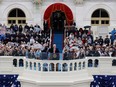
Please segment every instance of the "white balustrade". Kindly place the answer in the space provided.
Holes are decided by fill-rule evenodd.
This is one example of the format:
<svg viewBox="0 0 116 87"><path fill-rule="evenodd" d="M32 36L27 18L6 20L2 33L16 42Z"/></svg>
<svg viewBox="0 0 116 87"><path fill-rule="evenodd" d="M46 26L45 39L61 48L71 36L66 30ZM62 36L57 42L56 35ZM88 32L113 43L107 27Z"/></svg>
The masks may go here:
<svg viewBox="0 0 116 87"><path fill-rule="evenodd" d="M92 75L115 75L116 73L116 57L86 57L85 59L69 60L41 60L31 59L23 57L4 56L1 56L0 59L0 73L3 74L19 74L19 78L18 78L21 82L28 81L26 82L33 80L32 82L36 82L34 84L38 84L40 83L36 81L45 81L45 83L54 82L54 78L56 82L64 82L66 85L67 83L68 82L72 84L72 81L74 81L74 84L78 84L76 82L81 85L84 81L88 83L86 85L90 83L92 80ZM84 87L85 86L81 86L80 87ZM89 84L88 86L85 87L89 87ZM36 87L34 85L32 86ZM44 87L43 85L42 87Z"/></svg>
<svg viewBox="0 0 116 87"><path fill-rule="evenodd" d="M26 70L30 70L31 68L32 72L34 69L34 71L49 72L64 72L77 71L85 69L89 69L87 70L92 71L92 68L95 73L94 69L99 69L99 73L106 73L106 72L108 73L112 71L112 72L116 72L114 69L116 65L116 58L114 57L86 57L85 59L69 60L43 60L29 59L24 57L20 57L6 56L2 56L0 57L0 62L1 66L0 68L3 68L4 65L4 68L7 64L7 67L11 68L11 70L15 68L22 68ZM115 64L113 67L112 64ZM1 69L0 71L2 72ZM38 65L39 63L39 67ZM111 70L112 69L114 70Z"/></svg>

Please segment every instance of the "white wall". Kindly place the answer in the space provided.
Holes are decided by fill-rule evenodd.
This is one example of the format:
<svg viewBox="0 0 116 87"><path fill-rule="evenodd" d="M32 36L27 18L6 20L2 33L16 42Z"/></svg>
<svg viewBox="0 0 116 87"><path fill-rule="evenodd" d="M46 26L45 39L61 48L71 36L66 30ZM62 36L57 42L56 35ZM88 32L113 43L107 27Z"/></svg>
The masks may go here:
<svg viewBox="0 0 116 87"><path fill-rule="evenodd" d="M43 26L43 19L44 13L48 6L49 7L51 4L59 2L66 4L71 9L73 13L74 19L76 21L77 25L78 28L82 27L86 25L91 25L91 16L93 12L94 11L99 8L103 8L107 10L109 12L110 18L110 27L109 31L111 31L113 27L116 27L116 16L115 18L116 13L115 6L116 6L116 2L112 0L109 1L111 2L106 1L105 3L105 1L95 0L86 0L81 4L76 4L71 0L65 1L67 0L58 0L60 1L54 0L50 1L46 0L41 4L38 5L34 4L33 3L31 0L3 0L2 2L1 0L0 7L0 23L4 23L7 24L7 16L10 10L14 8L19 8L23 10L25 12L27 20L27 23L32 24L36 24L36 23L40 25L42 28Z"/></svg>

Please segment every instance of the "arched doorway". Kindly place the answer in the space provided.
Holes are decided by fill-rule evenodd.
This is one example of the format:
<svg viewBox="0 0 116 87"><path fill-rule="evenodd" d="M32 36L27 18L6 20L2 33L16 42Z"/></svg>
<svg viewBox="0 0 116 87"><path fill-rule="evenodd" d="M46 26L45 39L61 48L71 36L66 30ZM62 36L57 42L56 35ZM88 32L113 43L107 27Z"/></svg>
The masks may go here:
<svg viewBox="0 0 116 87"><path fill-rule="evenodd" d="M64 24L70 25L71 23L72 25L73 19L73 14L70 8L66 5L62 3L56 3L51 5L46 9L46 10L44 14L44 26L45 26L45 21L46 21L47 26L48 24L47 28L45 27L44 28L44 30L47 30L48 27L48 29L52 28L56 28L56 30L58 30L60 25L61 29L63 28ZM56 18L58 20L53 20ZM59 22L62 21L62 23Z"/></svg>
<svg viewBox="0 0 116 87"><path fill-rule="evenodd" d="M54 12L53 12L51 16L50 22L51 24L50 25L53 30L57 32L63 32L64 28L64 22L66 19L65 13L59 10L58 10Z"/></svg>
<svg viewBox="0 0 116 87"><path fill-rule="evenodd" d="M8 22L7 20L8 25L13 24L23 25L26 24L26 16L24 12L20 9L19 8L15 8L11 10L8 15Z"/></svg>

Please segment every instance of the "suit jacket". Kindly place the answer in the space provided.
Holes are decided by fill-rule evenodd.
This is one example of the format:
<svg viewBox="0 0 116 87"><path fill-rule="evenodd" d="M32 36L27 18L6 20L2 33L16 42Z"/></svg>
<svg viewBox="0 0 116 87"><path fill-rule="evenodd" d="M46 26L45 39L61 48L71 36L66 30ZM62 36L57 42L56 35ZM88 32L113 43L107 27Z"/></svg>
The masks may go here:
<svg viewBox="0 0 116 87"><path fill-rule="evenodd" d="M57 47L54 54L53 50L54 52L54 49L52 48L50 49L49 50L50 56L50 60L59 60L59 51Z"/></svg>
<svg viewBox="0 0 116 87"><path fill-rule="evenodd" d="M48 52L53 53L54 49L52 48L48 50L50 51ZM57 48L56 47L55 53L59 53L59 49Z"/></svg>

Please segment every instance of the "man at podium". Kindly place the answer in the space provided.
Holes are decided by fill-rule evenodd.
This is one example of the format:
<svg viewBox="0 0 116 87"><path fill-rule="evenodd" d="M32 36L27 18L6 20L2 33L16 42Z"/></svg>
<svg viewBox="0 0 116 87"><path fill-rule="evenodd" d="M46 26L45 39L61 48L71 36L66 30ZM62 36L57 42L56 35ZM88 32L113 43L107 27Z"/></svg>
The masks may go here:
<svg viewBox="0 0 116 87"><path fill-rule="evenodd" d="M49 48L50 58L50 60L59 60L59 50L60 49L56 48L56 44L53 44L53 46L50 50Z"/></svg>

